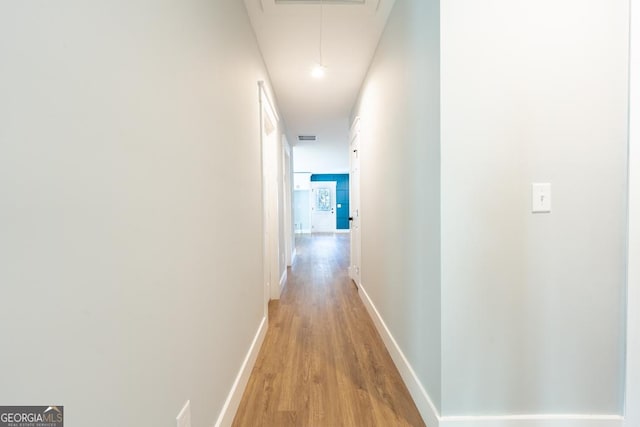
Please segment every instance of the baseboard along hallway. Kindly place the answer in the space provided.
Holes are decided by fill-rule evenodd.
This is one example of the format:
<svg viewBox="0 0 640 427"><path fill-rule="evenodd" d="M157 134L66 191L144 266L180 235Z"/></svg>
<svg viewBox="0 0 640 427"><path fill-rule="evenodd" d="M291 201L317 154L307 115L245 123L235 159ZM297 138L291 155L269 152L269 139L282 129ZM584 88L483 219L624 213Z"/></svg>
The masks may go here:
<svg viewBox="0 0 640 427"><path fill-rule="evenodd" d="M271 301L269 309L269 328L234 421L233 426L425 426L412 399L347 273L349 257L349 234L311 234L296 236L296 259L290 271L285 289L279 301Z"/></svg>

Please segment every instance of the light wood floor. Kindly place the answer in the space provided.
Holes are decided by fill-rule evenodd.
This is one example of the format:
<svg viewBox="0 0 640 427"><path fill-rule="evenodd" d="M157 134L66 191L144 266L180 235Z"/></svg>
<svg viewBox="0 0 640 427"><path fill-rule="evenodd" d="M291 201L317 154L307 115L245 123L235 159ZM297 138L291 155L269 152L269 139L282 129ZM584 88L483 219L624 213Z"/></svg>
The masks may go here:
<svg viewBox="0 0 640 427"><path fill-rule="evenodd" d="M298 237L296 243L297 255L280 302L272 301L269 308L269 329L232 426L324 426L424 426L422 419L370 318L347 274L349 255L349 235L322 234Z"/></svg>

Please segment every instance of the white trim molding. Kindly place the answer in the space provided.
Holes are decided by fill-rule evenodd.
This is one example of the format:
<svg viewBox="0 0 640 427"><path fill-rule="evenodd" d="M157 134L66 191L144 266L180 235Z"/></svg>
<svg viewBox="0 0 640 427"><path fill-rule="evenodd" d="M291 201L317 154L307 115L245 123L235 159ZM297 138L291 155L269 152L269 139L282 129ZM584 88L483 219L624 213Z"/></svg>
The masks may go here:
<svg viewBox="0 0 640 427"><path fill-rule="evenodd" d="M441 416L438 426L441 427L622 427L623 417L618 415L598 415L566 414L532 414L530 415L481 416Z"/></svg>
<svg viewBox="0 0 640 427"><path fill-rule="evenodd" d="M268 104L274 117L272 117L275 124L280 121L277 109L275 108L275 104L271 101L272 97L268 90L264 81L258 81L260 101L265 100Z"/></svg>
<svg viewBox="0 0 640 427"><path fill-rule="evenodd" d="M550 414L512 415L480 416L445 416L441 415L393 336L363 286L359 282L358 291L360 296L407 387L423 419L428 427L628 427L623 424L624 418L619 415Z"/></svg>
<svg viewBox="0 0 640 427"><path fill-rule="evenodd" d="M286 267L285 268L279 282L280 291L279 292L279 296L281 295L287 280L288 275L288 271Z"/></svg>
<svg viewBox="0 0 640 427"><path fill-rule="evenodd" d="M292 251L291 258L291 265L288 266L291 267L292 267L296 259L297 253L295 246Z"/></svg>
<svg viewBox="0 0 640 427"><path fill-rule="evenodd" d="M233 384L216 422L213 427L228 427L232 425L235 416L255 363L266 334L268 324L267 317L263 317L258 329L247 354L242 364L238 374Z"/></svg>
<svg viewBox="0 0 640 427"><path fill-rule="evenodd" d="M439 413L415 372L392 335L378 311L373 302L368 295L361 283L357 283L359 295L371 317L382 339L405 383L421 415L427 426L432 427L439 427Z"/></svg>

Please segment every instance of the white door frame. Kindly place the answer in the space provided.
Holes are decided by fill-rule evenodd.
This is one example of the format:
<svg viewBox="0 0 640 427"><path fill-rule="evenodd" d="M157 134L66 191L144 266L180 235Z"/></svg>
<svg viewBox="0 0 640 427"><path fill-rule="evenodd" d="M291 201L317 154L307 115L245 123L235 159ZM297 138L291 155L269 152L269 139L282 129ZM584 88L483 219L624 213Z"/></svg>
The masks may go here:
<svg viewBox="0 0 640 427"><path fill-rule="evenodd" d="M629 196L627 281L627 321L625 399L625 427L635 427L640 426L640 256L640 0L631 0L630 39L630 45L629 132Z"/></svg>
<svg viewBox="0 0 640 427"><path fill-rule="evenodd" d="M349 181L350 190L349 194L350 200L350 210L349 215L352 220L350 220L350 254L349 275L359 288L361 284L360 280L361 274L361 240L360 217L360 163L359 159L360 151L360 118L356 117L351 127L350 150L350 169L351 175ZM354 153L358 161L354 163ZM357 167L357 174L354 173Z"/></svg>
<svg viewBox="0 0 640 427"><path fill-rule="evenodd" d="M279 118L264 86L264 82L258 82L259 90L262 166L262 182L263 202L262 206L263 214L263 270L265 315L268 319L268 303L270 299L278 298L280 289L279 284L279 223L278 200L278 150Z"/></svg>
<svg viewBox="0 0 640 427"><path fill-rule="evenodd" d="M282 136L283 156L283 169L284 185L283 198L284 220L285 258L286 266L291 266L293 262L295 249L293 239L294 234L293 225L293 206L292 202L293 198L293 186L292 182L293 178L292 167L292 157L291 148L285 135Z"/></svg>

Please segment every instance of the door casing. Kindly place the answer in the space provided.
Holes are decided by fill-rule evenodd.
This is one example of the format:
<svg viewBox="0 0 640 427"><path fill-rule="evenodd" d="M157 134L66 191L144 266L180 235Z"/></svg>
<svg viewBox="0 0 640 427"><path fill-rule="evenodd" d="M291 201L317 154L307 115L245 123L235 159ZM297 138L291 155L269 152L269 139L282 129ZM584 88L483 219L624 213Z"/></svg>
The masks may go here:
<svg viewBox="0 0 640 427"><path fill-rule="evenodd" d="M349 194L350 200L350 254L349 275L358 287L361 283L361 233L360 200L360 118L355 118L351 131L350 150L350 177L349 182L350 190Z"/></svg>

